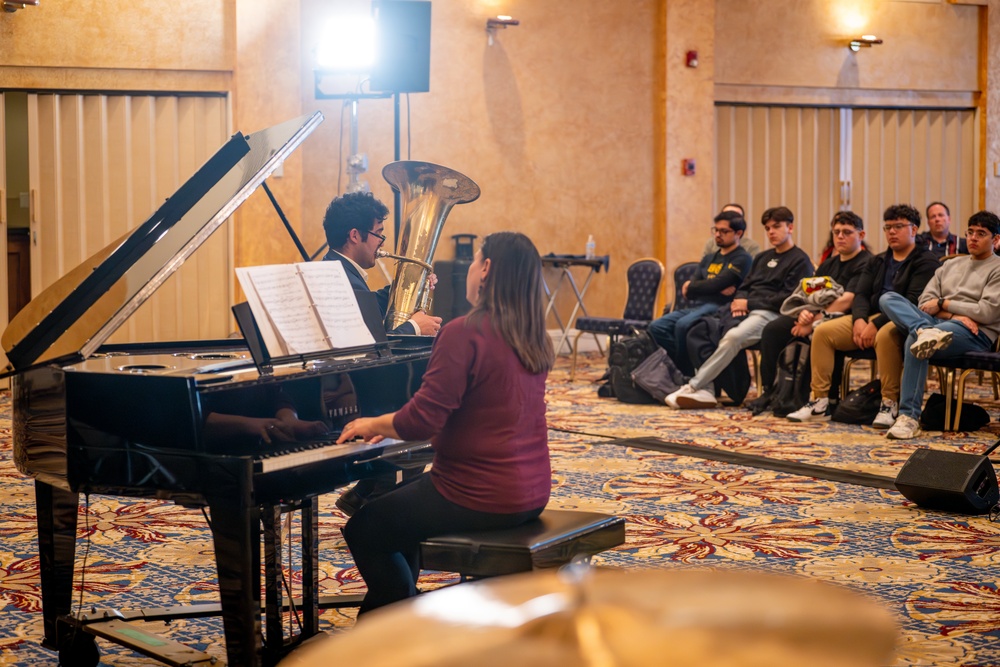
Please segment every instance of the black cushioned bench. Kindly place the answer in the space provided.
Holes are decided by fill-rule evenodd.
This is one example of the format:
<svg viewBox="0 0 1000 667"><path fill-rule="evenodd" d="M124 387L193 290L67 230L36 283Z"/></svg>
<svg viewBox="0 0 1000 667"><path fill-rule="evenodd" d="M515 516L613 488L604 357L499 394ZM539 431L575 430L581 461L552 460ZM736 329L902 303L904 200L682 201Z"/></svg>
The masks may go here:
<svg viewBox="0 0 1000 667"><path fill-rule="evenodd" d="M464 578L498 576L561 566L581 556L586 558L624 543L625 539L625 522L623 518L592 512L545 509L538 519L511 529L454 534L431 538L421 544L421 565L425 569L459 573Z"/></svg>

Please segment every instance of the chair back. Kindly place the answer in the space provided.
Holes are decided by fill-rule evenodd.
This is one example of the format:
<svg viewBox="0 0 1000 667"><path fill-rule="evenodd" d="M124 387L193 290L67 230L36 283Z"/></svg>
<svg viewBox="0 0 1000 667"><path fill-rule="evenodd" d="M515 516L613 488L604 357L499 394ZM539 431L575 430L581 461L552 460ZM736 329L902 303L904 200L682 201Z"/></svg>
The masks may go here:
<svg viewBox="0 0 1000 667"><path fill-rule="evenodd" d="M660 285L665 271L662 263L654 258L642 258L633 262L627 270L627 298L623 315L623 319L650 321L656 318L655 308Z"/></svg>
<svg viewBox="0 0 1000 667"><path fill-rule="evenodd" d="M674 281L675 297L673 303L672 310L679 310L693 306L692 302L685 298L682 293L682 287L684 283L694 278L699 267L699 262L687 262L678 266L674 272Z"/></svg>

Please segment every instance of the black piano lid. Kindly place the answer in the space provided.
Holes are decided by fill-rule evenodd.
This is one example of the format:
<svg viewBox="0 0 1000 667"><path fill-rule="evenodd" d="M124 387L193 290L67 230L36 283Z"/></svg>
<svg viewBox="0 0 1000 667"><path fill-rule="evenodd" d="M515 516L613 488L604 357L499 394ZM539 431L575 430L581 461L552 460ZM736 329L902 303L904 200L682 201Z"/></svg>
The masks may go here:
<svg viewBox="0 0 1000 667"><path fill-rule="evenodd" d="M12 321L0 339L9 360L8 374L46 363L66 363L87 358L117 330L252 193L324 119L319 111L245 136L237 133L225 144L146 221L85 261L34 298Z"/></svg>

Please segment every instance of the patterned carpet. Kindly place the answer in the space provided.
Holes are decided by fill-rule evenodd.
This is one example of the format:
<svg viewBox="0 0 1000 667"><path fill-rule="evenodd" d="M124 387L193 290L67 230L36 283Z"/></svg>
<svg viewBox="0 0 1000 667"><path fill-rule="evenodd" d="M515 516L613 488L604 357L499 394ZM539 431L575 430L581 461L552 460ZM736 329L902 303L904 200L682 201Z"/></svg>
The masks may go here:
<svg viewBox="0 0 1000 667"><path fill-rule="evenodd" d="M660 406L632 406L596 397L596 381L604 361L590 356L573 384L569 381L568 362L562 358L549 383L550 437L554 468L553 506L611 512L628 518L627 544L595 560L611 567L730 568L782 572L829 581L865 592L898 615L902 629L896 665L1000 665L1000 535L1000 526L987 519L925 511L911 505L896 492L624 446L611 441L622 438L647 437L892 477L916 446L978 453L997 440L1000 424L976 433L926 433L915 441L893 442L874 429L827 423L796 424L731 408L680 412ZM201 513L154 501L129 501L96 495L81 512L77 574L87 558L83 606L132 608L217 600L210 535ZM0 665L52 665L54 654L40 647L41 625L32 484L15 470L11 458L9 395L0 392L0 500L5 510L0 522ZM338 531L344 519L328 496L321 499L321 583L326 594L364 589ZM221 622L211 619L174 621L164 634L223 658ZM152 665L156 662L100 640L103 665ZM322 618L325 631L340 631L353 625L353 611L327 611ZM1000 409L983 388L974 389L994 417ZM428 588L451 579L451 575L431 573L421 583Z"/></svg>

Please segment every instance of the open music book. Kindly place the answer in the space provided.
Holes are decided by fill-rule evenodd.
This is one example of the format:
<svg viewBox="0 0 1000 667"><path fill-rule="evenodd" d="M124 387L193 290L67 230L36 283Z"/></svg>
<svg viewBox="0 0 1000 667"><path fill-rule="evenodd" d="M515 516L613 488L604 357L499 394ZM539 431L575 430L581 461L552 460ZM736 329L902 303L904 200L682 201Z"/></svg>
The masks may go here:
<svg viewBox="0 0 1000 667"><path fill-rule="evenodd" d="M293 356L341 348L375 344L374 339L364 320L352 288L341 262L318 261L300 263L236 268L236 273L268 352L271 357Z"/></svg>

